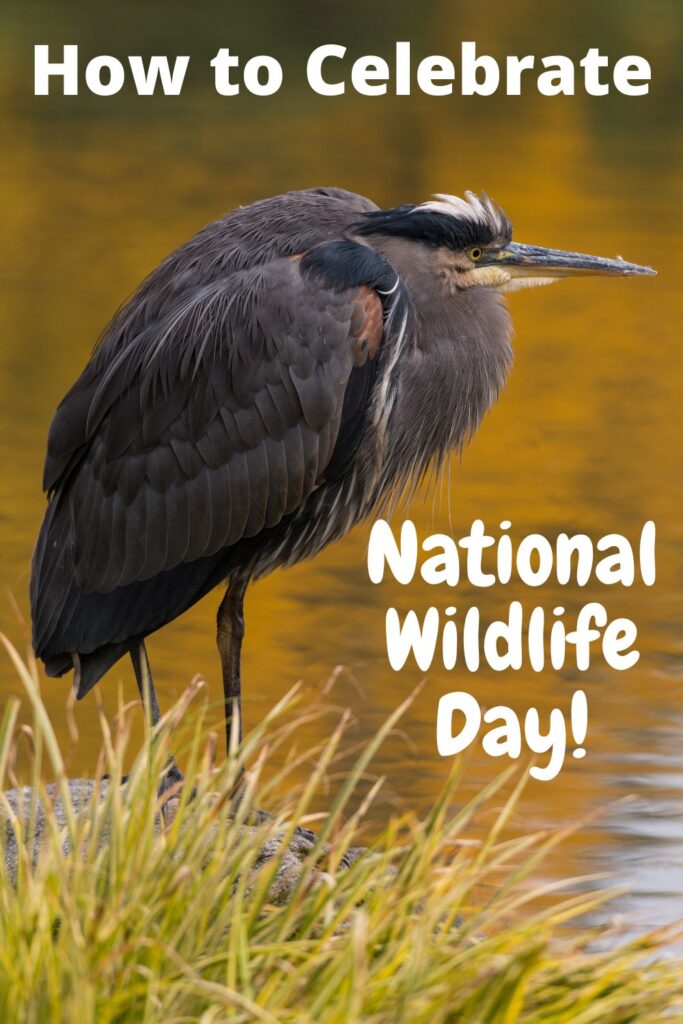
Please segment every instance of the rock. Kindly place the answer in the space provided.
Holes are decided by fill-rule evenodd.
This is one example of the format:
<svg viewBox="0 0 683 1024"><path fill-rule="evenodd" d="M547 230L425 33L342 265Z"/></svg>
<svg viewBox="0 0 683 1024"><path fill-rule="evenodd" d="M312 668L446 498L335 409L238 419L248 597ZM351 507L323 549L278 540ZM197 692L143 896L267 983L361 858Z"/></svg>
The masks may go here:
<svg viewBox="0 0 683 1024"><path fill-rule="evenodd" d="M271 884L270 900L278 903L285 902L291 893L315 844L316 835L307 829L297 828L284 853L280 853L284 835L283 831L267 839L256 860L253 871L257 872L276 856L280 855L278 871ZM12 883L16 882L19 852L15 827L5 805L0 805L0 827L4 836L4 854L8 876ZM12 813L22 824L24 831L28 830L33 792L30 786L5 791L4 796ZM30 846L33 867L48 840L48 827L44 805L39 796L34 811L35 819L32 842ZM77 817L90 803L96 788L94 781L78 779L67 782L71 804ZM45 787L55 820L60 829L65 828L67 823L65 808L57 784L50 784ZM170 796L166 802L164 815L167 825L174 819L179 803L179 796ZM348 850L340 866L345 869L363 853L361 847ZM109 783L105 778L99 782L100 798L105 797ZM329 878L322 869L317 869L313 876L314 881ZM108 831L104 828L99 838L100 845L108 840ZM321 860L330 849L325 844L320 853ZM160 815L156 823L157 831L163 826ZM64 840L64 852L69 852L69 840ZM244 825L244 829L253 833L254 826Z"/></svg>

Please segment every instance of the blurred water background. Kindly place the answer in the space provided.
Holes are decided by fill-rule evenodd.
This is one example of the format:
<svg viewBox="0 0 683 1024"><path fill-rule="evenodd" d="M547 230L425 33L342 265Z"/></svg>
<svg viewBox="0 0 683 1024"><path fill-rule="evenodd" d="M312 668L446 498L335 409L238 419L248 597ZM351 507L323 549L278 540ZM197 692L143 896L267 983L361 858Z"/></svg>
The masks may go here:
<svg viewBox="0 0 683 1024"><path fill-rule="evenodd" d="M634 540L649 517L658 525L658 580L653 589L559 588L549 584L533 594L513 585L458 593L461 604L479 603L485 620L500 617L512 599L575 610L591 598L638 622L641 660L629 673L610 672L598 658L589 673L430 673L426 687L374 768L388 779L371 819L379 824L393 808L426 810L451 767L435 753L437 698L450 689L469 689L485 704L566 708L577 684L587 691L590 710L587 759L569 762L556 781L530 784L516 825L529 829L566 822L628 794L634 795L567 842L545 870L558 876L608 870L632 888L609 912L623 912L629 932L683 916L683 701L681 541L681 231L683 211L681 109L682 7L673 2L457 3L337 5L273 3L229 4L6 5L1 15L0 66L5 157L0 166L3 241L0 286L0 628L21 645L24 635L11 600L26 619L29 559L44 504L40 483L47 426L57 402L80 371L101 329L120 302L166 254L220 212L269 194L311 185L336 184L367 194L384 206L426 199L433 191L487 190L511 215L518 240L636 260L659 268L657 279L630 281L587 280L512 297L517 361L507 392L435 498L417 498L409 510L421 530L463 533L477 516L492 528L510 518L517 539L530 532L622 532ZM418 680L419 671L391 672L384 649L384 611L389 604L423 610L440 596L424 584L370 586L365 565L368 528L363 526L314 561L255 585L248 597L244 676L248 727L300 677L315 696L338 663L345 666L332 695L355 712L354 740L369 736ZM368 52L390 56L398 39L410 39L417 59L435 52L457 57L463 38L493 56L564 53L578 59L593 45L613 58L637 52L653 62L653 87L646 98L541 97L532 86L520 97L463 98L316 96L305 85L306 56L324 41L348 45L350 59ZM83 63L96 54L191 54L191 62L182 96L141 98L128 89L115 97L33 97L33 43L79 43ZM150 641L161 705L167 706L197 672L207 677L212 700L221 695L214 639L215 593ZM285 85L269 99L216 96L208 62L221 45L243 56L269 52L285 66ZM77 707L80 742L72 746L66 724L67 681L48 681L44 693L74 774L91 771L100 735L94 698ZM100 689L107 711L115 711L119 680L130 698L135 693L131 667L121 662ZM463 792L474 793L500 766L475 749L468 765ZM18 688L8 663L0 671L0 701ZM330 721L312 725L302 744L321 738Z"/></svg>

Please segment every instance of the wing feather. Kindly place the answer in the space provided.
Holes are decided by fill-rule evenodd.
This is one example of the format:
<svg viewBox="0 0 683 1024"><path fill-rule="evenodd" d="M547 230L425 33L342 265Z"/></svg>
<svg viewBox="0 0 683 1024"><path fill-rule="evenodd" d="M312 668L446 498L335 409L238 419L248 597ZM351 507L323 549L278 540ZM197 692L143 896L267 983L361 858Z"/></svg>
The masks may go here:
<svg viewBox="0 0 683 1024"><path fill-rule="evenodd" d="M373 289L344 280L340 284L303 269L301 260L277 259L268 264L225 276L170 303L155 330L149 324L128 339L116 334L107 360L107 338L59 409L51 430L46 480L70 509L75 580L81 593L105 593L215 553L276 524L300 505L318 484L330 462L336 473L346 466L362 435L363 404L368 405L373 374L364 368L376 361L383 324L381 300ZM62 479L56 477L56 466L65 466ZM343 446L342 457L332 455L338 444ZM360 422L350 426L350 413Z"/></svg>
<svg viewBox="0 0 683 1024"><path fill-rule="evenodd" d="M211 479L212 471L204 466L198 474L189 478L187 487L188 493L188 507L190 527L190 537L185 557L186 561L193 561L199 558L209 550L213 529L213 520Z"/></svg>

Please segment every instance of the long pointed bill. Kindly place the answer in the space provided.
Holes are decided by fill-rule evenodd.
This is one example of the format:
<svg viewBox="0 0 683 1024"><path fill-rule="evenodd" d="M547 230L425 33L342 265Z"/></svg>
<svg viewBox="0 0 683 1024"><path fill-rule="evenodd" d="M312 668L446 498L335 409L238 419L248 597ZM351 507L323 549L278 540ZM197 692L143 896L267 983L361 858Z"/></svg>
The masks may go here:
<svg viewBox="0 0 683 1024"><path fill-rule="evenodd" d="M627 262L622 259L607 259L595 256L511 242L506 248L490 255L490 262L506 271L513 278L557 279L570 276L622 276L653 275L657 273L652 268Z"/></svg>

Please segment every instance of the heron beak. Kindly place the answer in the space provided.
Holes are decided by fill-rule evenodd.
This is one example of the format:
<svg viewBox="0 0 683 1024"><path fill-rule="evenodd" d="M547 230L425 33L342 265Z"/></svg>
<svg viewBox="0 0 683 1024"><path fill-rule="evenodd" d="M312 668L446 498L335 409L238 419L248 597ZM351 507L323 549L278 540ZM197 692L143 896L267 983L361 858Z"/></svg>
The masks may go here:
<svg viewBox="0 0 683 1024"><path fill-rule="evenodd" d="M511 242L503 249L490 254L490 263L507 271L511 279L520 278L532 278L547 281L572 276L626 276L653 275L657 272L649 267L627 262L621 258L607 259L590 255Z"/></svg>

